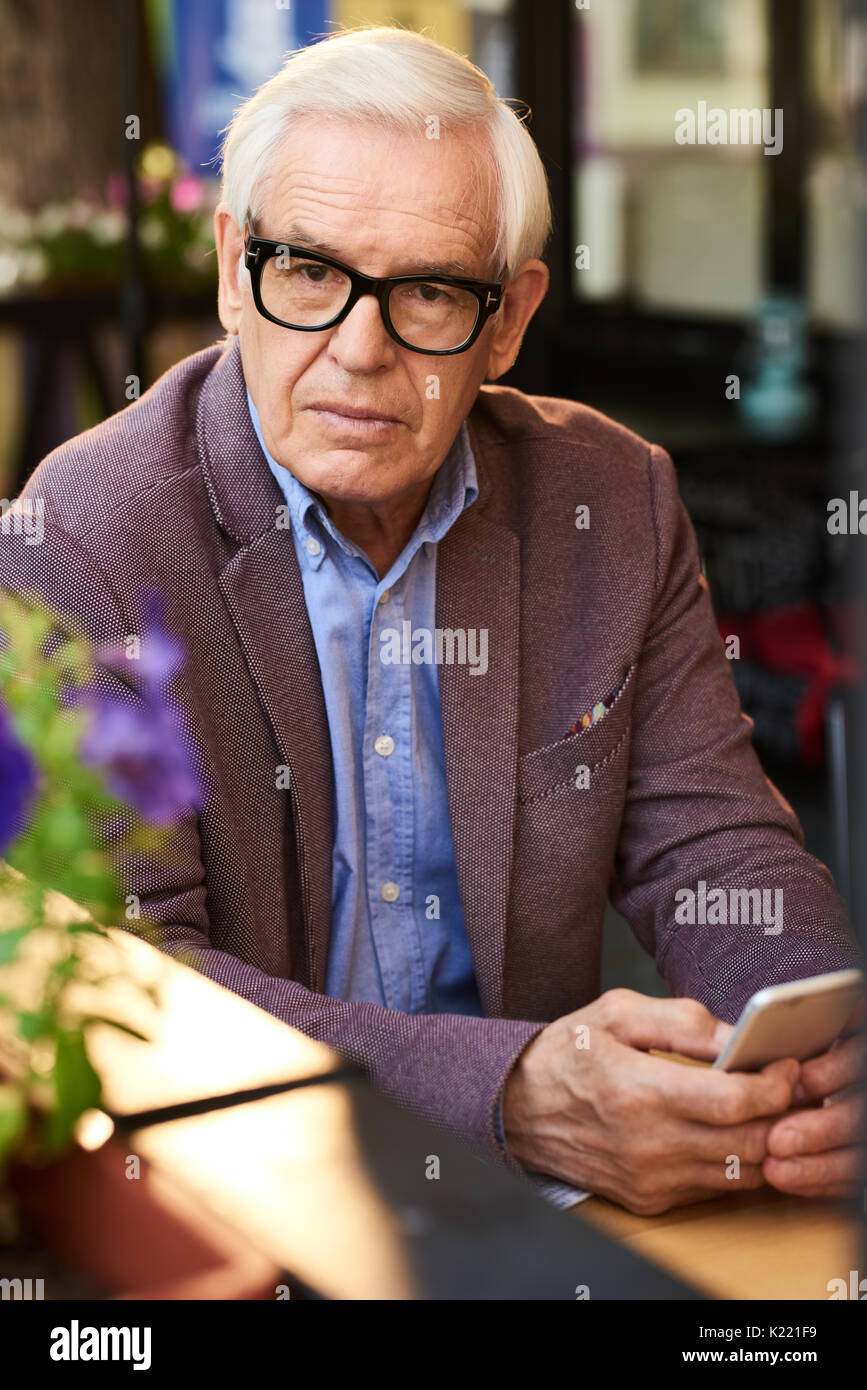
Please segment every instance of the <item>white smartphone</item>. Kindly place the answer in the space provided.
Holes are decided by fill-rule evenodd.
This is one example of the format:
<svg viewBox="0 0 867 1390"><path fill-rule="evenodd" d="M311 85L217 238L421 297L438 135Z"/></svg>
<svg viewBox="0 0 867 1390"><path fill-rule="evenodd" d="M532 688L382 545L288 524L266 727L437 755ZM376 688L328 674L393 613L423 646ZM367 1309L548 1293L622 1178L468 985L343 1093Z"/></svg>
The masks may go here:
<svg viewBox="0 0 867 1390"><path fill-rule="evenodd" d="M805 1061L826 1051L839 1035L859 1001L864 989L865 976L859 969L848 969L760 989L748 1001L728 1042L714 1063L715 1068L730 1071L757 1071L770 1062L786 1057Z"/></svg>

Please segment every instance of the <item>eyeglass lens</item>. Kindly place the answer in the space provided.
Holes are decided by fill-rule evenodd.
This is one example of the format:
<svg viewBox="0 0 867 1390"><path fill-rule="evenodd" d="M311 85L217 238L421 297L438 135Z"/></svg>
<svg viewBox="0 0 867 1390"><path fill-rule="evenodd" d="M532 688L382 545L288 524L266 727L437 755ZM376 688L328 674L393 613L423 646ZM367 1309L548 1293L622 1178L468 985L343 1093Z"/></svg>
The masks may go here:
<svg viewBox="0 0 867 1390"><path fill-rule="evenodd" d="M262 303L267 312L288 326L314 329L331 321L343 308L351 292L351 282L345 274L329 265L281 252L264 263L260 284ZM412 346L442 351L462 345L471 334L480 311L478 300L473 293L459 287L434 284L421 279L391 287L388 311L396 333Z"/></svg>

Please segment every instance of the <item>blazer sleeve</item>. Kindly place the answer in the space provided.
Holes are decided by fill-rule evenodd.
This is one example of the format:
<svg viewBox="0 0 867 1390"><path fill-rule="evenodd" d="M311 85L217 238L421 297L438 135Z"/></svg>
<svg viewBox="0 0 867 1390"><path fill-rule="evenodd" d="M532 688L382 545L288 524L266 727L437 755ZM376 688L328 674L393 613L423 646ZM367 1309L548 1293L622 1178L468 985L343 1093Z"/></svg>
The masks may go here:
<svg viewBox="0 0 867 1390"><path fill-rule="evenodd" d="M758 987L861 964L846 910L827 868L805 850L803 833L792 808L764 774L752 744L752 721L743 713L700 564L696 536L678 491L673 463L664 449L649 447L650 491L657 559L654 606L638 661L627 798L612 881L611 903L627 920L675 994L696 998L724 1021L734 1022L748 998ZM756 906L729 911L733 890L770 890L766 906L782 905L778 922L769 911L757 924ZM699 916L723 917L720 907L700 910L700 880L706 893L723 888L727 902L724 921L700 922ZM693 923L685 890L696 894Z"/></svg>
<svg viewBox="0 0 867 1390"><path fill-rule="evenodd" d="M482 1154L520 1172L494 1129L497 1099L518 1056L545 1023L451 1015L413 1016L370 1003L342 1001L315 993L291 979L270 976L210 943L207 876L202 853L199 816L190 816L172 827L171 854L159 859L120 855L115 848L127 822L122 815L98 828L114 859L125 894L136 894L141 905L142 921L113 923L139 935L293 1027L329 1045L356 1064L382 1093L463 1139ZM12 531L0 538L0 590L37 597L60 618L73 622L93 644L116 643L136 628L109 580L80 541L47 523L44 542L31 546ZM106 695L133 702L140 698L133 685L102 666L98 674L98 687Z"/></svg>

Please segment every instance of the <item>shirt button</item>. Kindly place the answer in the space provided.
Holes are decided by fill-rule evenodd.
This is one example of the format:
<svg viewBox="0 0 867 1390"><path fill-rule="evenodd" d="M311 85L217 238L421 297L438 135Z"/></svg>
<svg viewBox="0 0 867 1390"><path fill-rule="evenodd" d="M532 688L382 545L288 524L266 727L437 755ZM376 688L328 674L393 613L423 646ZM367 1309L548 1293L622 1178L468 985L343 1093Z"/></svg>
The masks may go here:
<svg viewBox="0 0 867 1390"><path fill-rule="evenodd" d="M322 548L320 542L316 539L311 537L306 540L305 547L308 553L312 556L318 556Z"/></svg>
<svg viewBox="0 0 867 1390"><path fill-rule="evenodd" d="M380 892L382 899L388 902L395 902L398 898L400 893L400 889L398 884L392 881L387 881L381 885Z"/></svg>
<svg viewBox="0 0 867 1390"><path fill-rule="evenodd" d="M395 743L392 737L388 735L379 735L374 742L374 748L377 753L383 757L387 757L391 755L395 748Z"/></svg>
<svg viewBox="0 0 867 1390"><path fill-rule="evenodd" d="M378 601L380 605L384 605L388 601L390 597L390 590L386 589L381 595Z"/></svg>

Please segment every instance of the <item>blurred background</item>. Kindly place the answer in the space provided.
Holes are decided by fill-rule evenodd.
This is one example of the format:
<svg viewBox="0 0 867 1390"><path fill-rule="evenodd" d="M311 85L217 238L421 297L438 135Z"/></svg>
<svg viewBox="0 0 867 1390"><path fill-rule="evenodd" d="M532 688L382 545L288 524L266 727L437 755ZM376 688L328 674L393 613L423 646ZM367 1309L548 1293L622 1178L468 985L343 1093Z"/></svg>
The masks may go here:
<svg viewBox="0 0 867 1390"><path fill-rule="evenodd" d="M857 628L850 569L853 538L828 533L828 500L867 489L859 412L863 379L865 172L859 149L867 89L867 27L859 0L430 0L366 3L319 0L0 0L0 499L14 497L39 459L59 443L131 402L173 362L222 336L215 310L216 270L209 225L216 200L219 135L236 105L277 69L285 52L341 26L391 22L422 30L467 54L487 72L500 95L524 103L549 176L557 226L548 254L553 284L506 383L527 391L582 399L670 450L696 531L722 634L765 768L800 814L809 849L830 865L853 913L862 857L854 855L853 718ZM783 149L769 156L761 144L677 144L675 112L711 108L783 111ZM624 924L611 915L603 983L666 992Z"/></svg>

